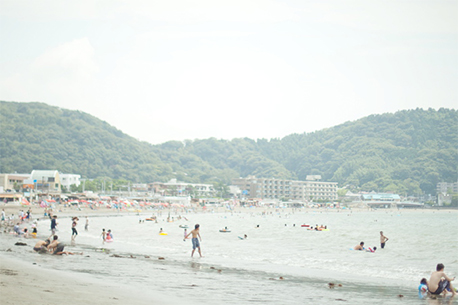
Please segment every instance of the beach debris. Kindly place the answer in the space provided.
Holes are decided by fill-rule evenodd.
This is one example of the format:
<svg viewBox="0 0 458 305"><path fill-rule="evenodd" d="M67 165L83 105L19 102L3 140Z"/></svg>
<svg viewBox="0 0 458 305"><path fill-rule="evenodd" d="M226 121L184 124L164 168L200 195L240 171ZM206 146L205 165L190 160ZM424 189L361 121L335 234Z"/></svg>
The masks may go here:
<svg viewBox="0 0 458 305"><path fill-rule="evenodd" d="M398 295L399 298L403 298L404 296L401 294Z"/></svg>
<svg viewBox="0 0 458 305"><path fill-rule="evenodd" d="M345 301L347 300L341 299L334 299L337 301Z"/></svg>
<svg viewBox="0 0 458 305"><path fill-rule="evenodd" d="M220 269L217 270L219 274L220 273L223 271Z"/></svg>
<svg viewBox="0 0 458 305"><path fill-rule="evenodd" d="M342 287L342 284L338 284L338 287Z"/></svg>
<svg viewBox="0 0 458 305"><path fill-rule="evenodd" d="M335 283L328 283L328 287L331 289L333 289L335 287Z"/></svg>
<svg viewBox="0 0 458 305"><path fill-rule="evenodd" d="M209 268L211 269L216 269L216 268L212 266L212 267Z"/></svg>
<svg viewBox="0 0 458 305"><path fill-rule="evenodd" d="M15 276L13 275L18 275L18 273L16 271L8 269L0 269L0 274L8 275Z"/></svg>
<svg viewBox="0 0 458 305"><path fill-rule="evenodd" d="M133 259L137 258L132 255L130 255L129 258L135 258Z"/></svg>
<svg viewBox="0 0 458 305"><path fill-rule="evenodd" d="M15 245L18 246L27 246L27 244L22 242L16 242Z"/></svg>
<svg viewBox="0 0 458 305"><path fill-rule="evenodd" d="M158 257L159 260L165 260L165 258L163 257Z"/></svg>
<svg viewBox="0 0 458 305"><path fill-rule="evenodd" d="M5 251L8 252L12 252L12 250L13 249L9 248Z"/></svg>
<svg viewBox="0 0 458 305"><path fill-rule="evenodd" d="M269 278L269 280L280 280L284 280L284 278L280 276L278 279L276 278Z"/></svg>
<svg viewBox="0 0 458 305"><path fill-rule="evenodd" d="M145 255L144 258L150 258L150 256Z"/></svg>
<svg viewBox="0 0 458 305"><path fill-rule="evenodd" d="M110 257L113 257L122 258L123 256L115 254L111 254L113 255L110 255Z"/></svg>

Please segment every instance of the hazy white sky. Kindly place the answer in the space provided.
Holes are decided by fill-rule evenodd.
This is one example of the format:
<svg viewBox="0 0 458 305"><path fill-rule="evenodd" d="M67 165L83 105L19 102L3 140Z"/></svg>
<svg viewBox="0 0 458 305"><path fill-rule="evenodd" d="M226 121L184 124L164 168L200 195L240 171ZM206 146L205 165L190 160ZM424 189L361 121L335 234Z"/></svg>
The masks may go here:
<svg viewBox="0 0 458 305"><path fill-rule="evenodd" d="M38 101L64 108L81 110L108 122L133 137L156 144L170 140L199 139L211 137L230 139L237 137L264 138L282 137L292 133L310 132L375 113L394 112L401 109L426 108L458 108L458 1L427 0L386 0L382 1L302 0L277 1L273 0L161 0L58 1L54 0L0 0L0 100L25 102Z"/></svg>

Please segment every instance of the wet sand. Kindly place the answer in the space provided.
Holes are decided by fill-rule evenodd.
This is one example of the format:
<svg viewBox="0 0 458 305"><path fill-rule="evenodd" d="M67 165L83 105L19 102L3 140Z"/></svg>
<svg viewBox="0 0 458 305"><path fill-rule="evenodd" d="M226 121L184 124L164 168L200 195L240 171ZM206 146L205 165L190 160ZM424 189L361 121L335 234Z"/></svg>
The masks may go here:
<svg viewBox="0 0 458 305"><path fill-rule="evenodd" d="M23 261L14 258L14 252L0 252L0 304L7 305L66 304L140 304L183 304L183 301L170 296L166 296L153 289L146 291L141 291L133 287L123 288L116 283L98 279L87 274L80 274L47 269L41 267L39 262ZM38 261L40 255L36 253ZM60 258L56 256L56 261ZM65 263L63 259L61 263Z"/></svg>

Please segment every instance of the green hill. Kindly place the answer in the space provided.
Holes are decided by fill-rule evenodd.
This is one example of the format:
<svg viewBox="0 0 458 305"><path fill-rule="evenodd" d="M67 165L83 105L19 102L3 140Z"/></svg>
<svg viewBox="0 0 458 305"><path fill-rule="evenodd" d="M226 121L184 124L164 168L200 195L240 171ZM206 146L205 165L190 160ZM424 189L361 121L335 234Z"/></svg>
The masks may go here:
<svg viewBox="0 0 458 305"><path fill-rule="evenodd" d="M324 181L338 181L339 185L360 188L364 190L393 191L403 194L435 193L436 183L440 181L454 182L457 178L458 152L458 115L456 110L446 109L410 110L371 116L312 133L293 134L280 139L262 139L254 140L246 138L227 140L208 139L182 142L172 141L158 145L154 145L136 140L104 122L86 113L57 108L41 103L0 102L0 173L29 172L34 169L55 169L65 173L78 173L88 178L107 177L138 182L166 181L172 178L189 182L212 182L229 183L232 178L253 175L264 177L289 178L303 180L307 175L316 174L321 175Z"/></svg>

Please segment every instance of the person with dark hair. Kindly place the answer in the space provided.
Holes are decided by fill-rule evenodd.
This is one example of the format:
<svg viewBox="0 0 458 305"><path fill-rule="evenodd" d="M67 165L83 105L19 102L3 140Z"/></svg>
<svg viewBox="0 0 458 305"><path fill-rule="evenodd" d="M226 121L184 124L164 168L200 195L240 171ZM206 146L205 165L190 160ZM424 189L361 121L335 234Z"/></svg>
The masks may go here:
<svg viewBox="0 0 458 305"><path fill-rule="evenodd" d="M366 252L369 252L374 253L377 249L377 248L375 245L373 248L369 247L366 249Z"/></svg>
<svg viewBox="0 0 458 305"><path fill-rule="evenodd" d="M42 254L47 252L47 247L50 243L49 239L45 240L47 241L38 241L34 247L33 246L33 250L41 254Z"/></svg>
<svg viewBox="0 0 458 305"><path fill-rule="evenodd" d="M73 242L78 234L77 230L76 229L78 219L79 221L78 217L73 217L72 220L72 240Z"/></svg>
<svg viewBox="0 0 458 305"><path fill-rule="evenodd" d="M55 236L56 231L58 223L57 222L57 217L58 216L54 215L51 220L51 232L52 232L50 237L49 238L53 237L54 236Z"/></svg>
<svg viewBox="0 0 458 305"><path fill-rule="evenodd" d="M195 228L195 229L190 232L185 238L185 239L190 235L192 234L192 243L193 249L191 255L192 258L196 248L197 248L200 256L201 257L202 257L199 239L200 239L201 242L200 230L199 232L200 225L196 223Z"/></svg>
<svg viewBox="0 0 458 305"><path fill-rule="evenodd" d="M428 290L428 283L426 278L422 278L420 282L420 284L418 288L419 292L419 298L423 299L424 298L427 296Z"/></svg>
<svg viewBox="0 0 458 305"><path fill-rule="evenodd" d="M360 242L360 244L354 247L354 250L364 250L364 242Z"/></svg>
<svg viewBox="0 0 458 305"><path fill-rule="evenodd" d="M455 290L451 283L451 281L455 280L455 276L454 278L450 278L446 275L444 271L445 267L442 263L439 263L436 267L436 271L432 272L429 282L428 288L429 288L430 293L434 295L438 295L442 293L446 294L448 289L452 294L454 297L456 294Z"/></svg>

